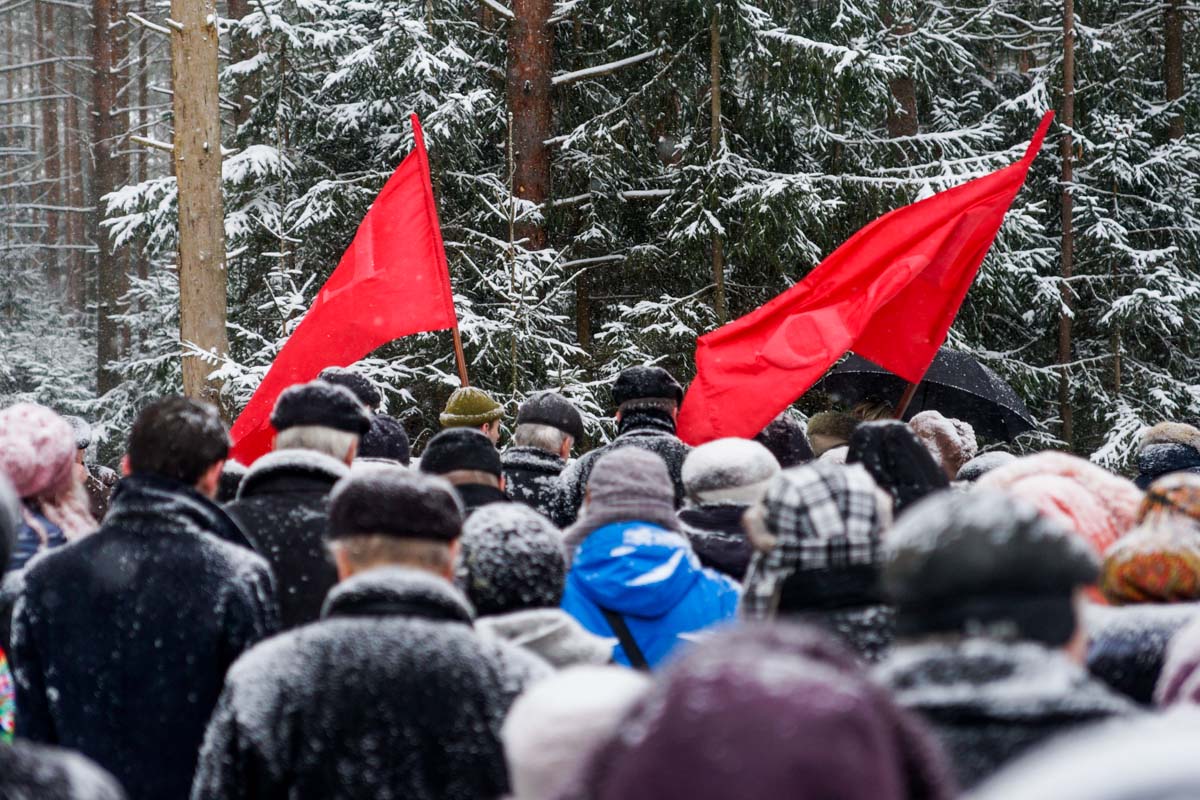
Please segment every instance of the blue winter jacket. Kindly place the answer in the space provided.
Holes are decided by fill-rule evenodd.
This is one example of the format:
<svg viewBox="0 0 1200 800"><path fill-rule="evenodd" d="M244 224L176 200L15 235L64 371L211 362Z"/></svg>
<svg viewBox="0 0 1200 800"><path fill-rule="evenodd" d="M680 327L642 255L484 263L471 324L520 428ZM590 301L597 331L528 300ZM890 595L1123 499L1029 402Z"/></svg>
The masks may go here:
<svg viewBox="0 0 1200 800"><path fill-rule="evenodd" d="M567 578L562 607L592 633L609 638L617 637L603 615L602 608L621 614L650 667L656 666L693 633L735 616L739 597L739 585L731 579L701 565L684 536L650 523L634 521L610 524L593 531L579 547ZM630 666L630 660L619 643L614 649L614 662Z"/></svg>
<svg viewBox="0 0 1200 800"><path fill-rule="evenodd" d="M15 547L6 571L16 571L24 568L32 557L43 549L42 537L23 518L18 526ZM27 506L26 510L41 526L46 533L45 549L53 549L66 544L67 540L61 528L50 521L35 507Z"/></svg>

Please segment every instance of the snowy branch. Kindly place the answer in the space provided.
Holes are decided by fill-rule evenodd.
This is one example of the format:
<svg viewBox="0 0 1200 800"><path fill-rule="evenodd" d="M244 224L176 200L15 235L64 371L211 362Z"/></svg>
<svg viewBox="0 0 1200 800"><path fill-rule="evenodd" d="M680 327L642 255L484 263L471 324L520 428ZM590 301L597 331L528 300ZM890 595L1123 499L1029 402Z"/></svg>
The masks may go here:
<svg viewBox="0 0 1200 800"><path fill-rule="evenodd" d="M552 86L560 86L580 80L607 74L628 66L634 65L654 58L661 54L662 48L656 49L620 60L597 66L571 72L555 75L551 80Z"/></svg>
<svg viewBox="0 0 1200 800"><path fill-rule="evenodd" d="M513 12L505 6L495 0L481 0L482 3L507 19L515 19Z"/></svg>
<svg viewBox="0 0 1200 800"><path fill-rule="evenodd" d="M169 37L172 31L166 27L156 24L133 12L128 12L127 16L135 22L144 27L150 30Z"/></svg>

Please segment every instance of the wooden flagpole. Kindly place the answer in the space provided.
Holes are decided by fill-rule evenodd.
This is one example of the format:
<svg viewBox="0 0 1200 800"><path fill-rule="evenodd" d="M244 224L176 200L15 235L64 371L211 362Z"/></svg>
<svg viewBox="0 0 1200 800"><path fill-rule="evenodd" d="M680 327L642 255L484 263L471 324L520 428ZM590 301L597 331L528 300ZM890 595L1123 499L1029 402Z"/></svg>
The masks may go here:
<svg viewBox="0 0 1200 800"><path fill-rule="evenodd" d="M453 341L457 365L461 386L466 387L470 385L468 375L466 361L460 334L457 324L452 329Z"/></svg>

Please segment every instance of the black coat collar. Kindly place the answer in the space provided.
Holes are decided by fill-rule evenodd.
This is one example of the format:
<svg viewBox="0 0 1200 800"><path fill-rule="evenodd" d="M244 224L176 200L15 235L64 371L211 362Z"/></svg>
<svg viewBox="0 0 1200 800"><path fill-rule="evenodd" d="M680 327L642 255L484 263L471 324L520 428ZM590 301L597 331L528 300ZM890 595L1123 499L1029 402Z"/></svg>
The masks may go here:
<svg viewBox="0 0 1200 800"><path fill-rule="evenodd" d="M168 532L183 526L214 535L226 541L240 543L246 542L245 535L231 517L213 501L197 492L194 488L172 479L150 474L135 474L121 480L113 490L109 512L102 527L145 532Z"/></svg>
<svg viewBox="0 0 1200 800"><path fill-rule="evenodd" d="M376 568L357 574L334 587L328 595L322 614L323 618L372 617L406 617L471 625L473 618L473 611L468 601L447 580L420 570L398 566Z"/></svg>

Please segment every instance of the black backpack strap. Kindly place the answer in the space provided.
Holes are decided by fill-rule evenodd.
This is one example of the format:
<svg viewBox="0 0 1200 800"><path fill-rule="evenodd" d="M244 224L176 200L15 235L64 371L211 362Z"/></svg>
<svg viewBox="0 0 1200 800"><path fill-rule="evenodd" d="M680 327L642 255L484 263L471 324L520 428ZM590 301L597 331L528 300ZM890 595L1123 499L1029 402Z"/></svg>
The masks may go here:
<svg viewBox="0 0 1200 800"><path fill-rule="evenodd" d="M629 629L623 616L609 609L601 607L600 610L611 628L618 638L620 644L634 669L641 671L649 671L650 667L634 637Z"/></svg>

